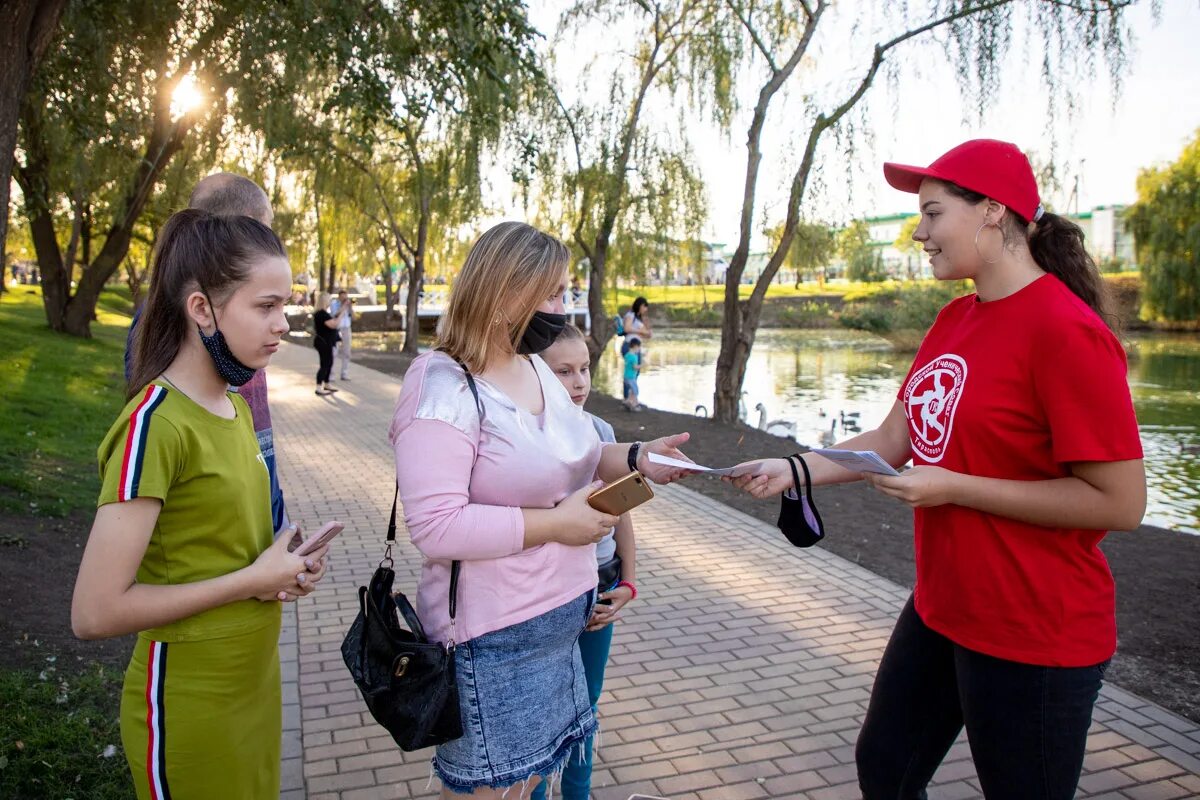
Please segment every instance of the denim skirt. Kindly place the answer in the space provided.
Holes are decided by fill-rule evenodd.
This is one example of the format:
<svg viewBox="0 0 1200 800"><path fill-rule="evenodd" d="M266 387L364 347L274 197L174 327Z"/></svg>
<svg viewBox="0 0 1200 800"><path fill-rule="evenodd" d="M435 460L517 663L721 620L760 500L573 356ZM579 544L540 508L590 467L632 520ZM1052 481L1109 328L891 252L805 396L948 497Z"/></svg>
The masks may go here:
<svg viewBox="0 0 1200 800"><path fill-rule="evenodd" d="M455 652L457 683L464 736L436 748L432 766L445 787L454 793L469 793L481 787L506 788L520 784L523 797L533 775L552 780L559 775L572 752L586 746L598 726L589 697L578 642L595 602L594 589L535 618L489 633L457 646Z"/></svg>

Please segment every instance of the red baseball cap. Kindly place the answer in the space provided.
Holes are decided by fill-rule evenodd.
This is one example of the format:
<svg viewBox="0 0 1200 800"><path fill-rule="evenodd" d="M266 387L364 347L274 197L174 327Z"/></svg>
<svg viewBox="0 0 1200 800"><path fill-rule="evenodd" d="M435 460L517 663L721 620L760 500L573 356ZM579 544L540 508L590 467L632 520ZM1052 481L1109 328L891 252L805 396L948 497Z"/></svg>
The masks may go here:
<svg viewBox="0 0 1200 800"><path fill-rule="evenodd" d="M1027 221L1033 221L1040 216L1041 207L1038 190L1030 162L1023 152L1014 144L990 139L974 139L959 145L942 155L926 168L887 162L883 167L886 180L893 187L903 192L917 193L924 178L939 179L982 194L1003 204Z"/></svg>

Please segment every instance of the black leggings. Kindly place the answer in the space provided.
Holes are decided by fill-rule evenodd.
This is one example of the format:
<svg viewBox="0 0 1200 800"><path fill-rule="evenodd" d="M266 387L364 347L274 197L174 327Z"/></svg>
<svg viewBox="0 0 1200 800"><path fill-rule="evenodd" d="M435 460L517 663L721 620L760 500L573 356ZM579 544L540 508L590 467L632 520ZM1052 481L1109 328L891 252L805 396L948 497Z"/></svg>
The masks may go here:
<svg viewBox="0 0 1200 800"><path fill-rule="evenodd" d="M925 800L925 789L964 725L982 789L987 800L1069 800L1075 796L1093 709L1107 664L1076 668L1045 667L1004 660L966 649L927 627L915 611L911 596L899 617L880 664L856 752L859 781L864 800Z"/></svg>
<svg viewBox="0 0 1200 800"><path fill-rule="evenodd" d="M319 337L315 339L315 346L319 355L319 368L316 377L316 382L318 386L328 383L334 362L334 346L325 339Z"/></svg>

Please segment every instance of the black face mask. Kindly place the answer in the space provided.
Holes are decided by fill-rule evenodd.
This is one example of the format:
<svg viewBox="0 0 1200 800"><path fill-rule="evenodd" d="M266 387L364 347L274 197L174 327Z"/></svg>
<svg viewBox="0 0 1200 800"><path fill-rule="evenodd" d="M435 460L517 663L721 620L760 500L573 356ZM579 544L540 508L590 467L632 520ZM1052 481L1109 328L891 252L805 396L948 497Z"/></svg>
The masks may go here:
<svg viewBox="0 0 1200 800"><path fill-rule="evenodd" d="M541 353L551 346L567 325L567 316L563 314L554 314L536 311L530 321L521 338L518 348L518 352L525 355Z"/></svg>
<svg viewBox="0 0 1200 800"><path fill-rule="evenodd" d="M798 547L810 547L824 538L824 531L822 522L811 495L811 481L809 471L802 458L797 455L787 459L793 473L795 498L787 497L791 492L782 495L781 509L777 525L789 542ZM796 467L796 461L800 464L805 478L802 482Z"/></svg>
<svg viewBox="0 0 1200 800"><path fill-rule="evenodd" d="M254 377L256 370L244 365L234 356L216 322L215 307L213 312L215 331L212 336L206 335L202 329L198 328L202 342L213 361L219 375L229 384L234 387L241 387ZM214 307L209 299L210 308Z"/></svg>

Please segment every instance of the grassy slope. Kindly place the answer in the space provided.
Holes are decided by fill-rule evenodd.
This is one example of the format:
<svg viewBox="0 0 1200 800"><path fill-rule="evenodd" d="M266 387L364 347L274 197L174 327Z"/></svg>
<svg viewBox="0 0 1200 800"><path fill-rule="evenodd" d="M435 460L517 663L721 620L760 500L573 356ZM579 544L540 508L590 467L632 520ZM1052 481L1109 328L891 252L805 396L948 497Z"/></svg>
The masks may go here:
<svg viewBox="0 0 1200 800"><path fill-rule="evenodd" d="M132 800L133 790L121 748L118 713L121 676L110 669L93 670L75 675L60 675L51 664L40 674L0 671L0 746L0 798L68 798L82 800Z"/></svg>
<svg viewBox="0 0 1200 800"><path fill-rule="evenodd" d="M130 306L127 294L107 293L102 299L90 341L52 332L46 323L39 289L21 286L0 295L0 324L4 345L0 350L0 374L5 375L5 389L0 395L0 483L0 509L54 515L93 507L98 490L95 450L124 403L123 356Z"/></svg>
<svg viewBox="0 0 1200 800"><path fill-rule="evenodd" d="M0 364L7 381L0 404L0 510L56 516L93 508L98 491L96 448L124 403L123 353L132 305L127 291L110 291L102 296L90 341L55 333L47 327L39 288L14 287L0 296L0 331L3 335ZM111 670L79 670L76 664L48 664L42 672L0 669L0 797L47 797L98 800L126 800L134 795L122 753L117 714L121 677Z"/></svg>

